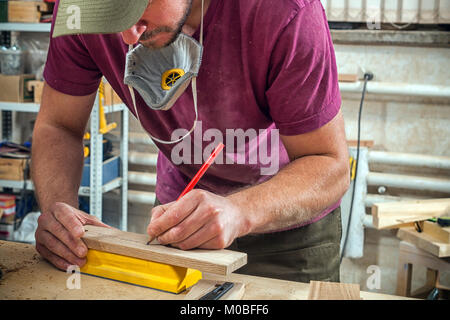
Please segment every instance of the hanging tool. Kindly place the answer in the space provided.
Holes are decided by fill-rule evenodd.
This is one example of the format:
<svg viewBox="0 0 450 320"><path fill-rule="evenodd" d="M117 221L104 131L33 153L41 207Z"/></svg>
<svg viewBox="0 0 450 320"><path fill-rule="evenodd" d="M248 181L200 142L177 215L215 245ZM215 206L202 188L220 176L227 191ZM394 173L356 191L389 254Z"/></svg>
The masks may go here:
<svg viewBox="0 0 450 320"><path fill-rule="evenodd" d="M99 87L99 115L100 123L99 128L100 126L99 132L104 135L117 127L117 123L113 122L109 124L107 124L106 118L103 105L105 99L104 92L104 83L102 80Z"/></svg>

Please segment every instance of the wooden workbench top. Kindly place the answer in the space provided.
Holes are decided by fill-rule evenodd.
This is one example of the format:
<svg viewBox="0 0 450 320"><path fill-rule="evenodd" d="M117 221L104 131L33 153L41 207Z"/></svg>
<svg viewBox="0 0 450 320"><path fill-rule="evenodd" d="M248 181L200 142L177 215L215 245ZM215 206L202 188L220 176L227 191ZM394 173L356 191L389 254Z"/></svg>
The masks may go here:
<svg viewBox="0 0 450 320"><path fill-rule="evenodd" d="M98 300L134 299L143 300L175 300L184 299L185 292L178 295L87 275L81 275L81 289L68 289L66 285L67 280L70 275L53 267L38 254L33 245L13 242L0 241L0 268L4 274L0 281L0 300L14 299L51 300ZM246 283L246 288L243 300L306 300L309 292L309 284L272 279L236 274L232 274L228 276L219 276L204 274L205 279L225 280ZM402 297L366 292L361 292L361 298L365 300L387 300L406 299Z"/></svg>

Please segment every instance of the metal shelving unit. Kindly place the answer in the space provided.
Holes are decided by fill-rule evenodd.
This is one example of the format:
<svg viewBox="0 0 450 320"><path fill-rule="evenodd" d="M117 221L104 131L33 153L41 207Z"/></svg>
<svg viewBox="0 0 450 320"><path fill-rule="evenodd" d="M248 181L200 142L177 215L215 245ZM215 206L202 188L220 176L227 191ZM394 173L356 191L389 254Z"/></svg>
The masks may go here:
<svg viewBox="0 0 450 320"><path fill-rule="evenodd" d="M29 32L50 32L51 28L51 23L16 23L6 22L4 23L0 23L0 31L10 31Z"/></svg>
<svg viewBox="0 0 450 320"><path fill-rule="evenodd" d="M116 112L121 112L121 124L120 128L121 132L120 145L120 177L113 180L105 184L102 184L103 148L102 144L103 136L99 131L99 96L97 95L91 115L90 126L90 132L91 136L90 141L91 148L90 171L90 187L80 187L79 192L80 196L90 196L90 214L94 215L102 221L102 199L104 193L120 188L121 204L121 210L120 229L127 230L127 214L128 181L127 176L128 172L128 140L129 120L127 107L123 104L103 107L105 114ZM39 110L39 104L27 103L0 102L0 110L5 111L28 112L37 113ZM32 180L22 181L0 180L0 187L5 188L21 189L25 186L26 190L34 190Z"/></svg>
<svg viewBox="0 0 450 320"><path fill-rule="evenodd" d="M129 126L128 109L124 104L120 104L111 106L104 106L104 114L116 112L121 112L120 141L120 177L113 180L105 184L102 184L103 146L102 144L103 136L99 131L99 96L97 95L91 115L90 128L91 139L90 140L91 153L90 166L90 187L80 187L78 195L90 197L90 212L102 221L102 194L120 188L121 204L121 211L120 228L127 231L128 185L128 138ZM0 23L0 31L41 32L51 32L51 23L7 23ZM0 111L5 111L28 112L37 113L40 107L39 104L29 103L20 103L0 102ZM24 181L18 181L0 180L0 187L23 189ZM32 181L28 180L25 183L26 190L33 190L33 186Z"/></svg>

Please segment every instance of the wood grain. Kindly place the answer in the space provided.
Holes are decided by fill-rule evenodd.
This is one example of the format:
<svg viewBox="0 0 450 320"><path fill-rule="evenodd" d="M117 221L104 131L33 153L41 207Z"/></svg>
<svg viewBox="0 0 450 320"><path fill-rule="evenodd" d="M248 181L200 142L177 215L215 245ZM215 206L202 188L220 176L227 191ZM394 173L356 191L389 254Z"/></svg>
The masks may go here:
<svg viewBox="0 0 450 320"><path fill-rule="evenodd" d="M68 274L59 270L39 256L34 245L0 240L0 267L4 273L0 281L0 300L37 300L129 300L183 300L186 293L176 294L160 291L102 278L81 274L81 288L77 290L67 290ZM203 279L219 281L241 282L245 284L244 300L306 300L310 285L306 283L296 282L231 273L227 276L216 275L205 273ZM361 291L361 297L365 300L404 300L408 298L385 294Z"/></svg>
<svg viewBox="0 0 450 320"><path fill-rule="evenodd" d="M360 79L359 78L358 74L339 74L338 77L338 81L341 82L356 82Z"/></svg>
<svg viewBox="0 0 450 320"><path fill-rule="evenodd" d="M148 239L147 235L126 232L115 229L105 228L90 225L85 227L85 234L82 238L88 248L152 261L190 268L205 272L222 275L227 275L238 269L247 263L247 254L228 250L207 250L197 249L186 251L160 245L147 245Z"/></svg>
<svg viewBox="0 0 450 320"><path fill-rule="evenodd" d="M412 222L419 221L423 221L435 217L439 217L449 212L450 208L450 201L449 197L444 199L440 199L418 200L393 202L377 203L372 206L372 213L374 226L378 229L384 229L397 228L406 226Z"/></svg>
<svg viewBox="0 0 450 320"><path fill-rule="evenodd" d="M441 242L433 236L423 232L421 233L417 232L414 227L400 228L397 233L397 237L405 241L409 242L413 244L417 247L426 251L438 257L450 257L450 244Z"/></svg>
<svg viewBox="0 0 450 320"><path fill-rule="evenodd" d="M360 284L351 284L339 283L316 281L310 281L310 288L308 298L308 300L361 300L360 295Z"/></svg>
<svg viewBox="0 0 450 320"><path fill-rule="evenodd" d="M201 280L189 290L185 297L185 300L198 300L205 295L215 289L217 284L221 285L225 282L220 282L212 280L205 280ZM219 300L240 300L243 296L245 291L245 287L244 283L238 282L234 282L234 286L224 295Z"/></svg>
<svg viewBox="0 0 450 320"><path fill-rule="evenodd" d="M423 224L423 232L427 234L428 234L441 242L450 244L450 227L442 227L436 223L428 221L424 221Z"/></svg>

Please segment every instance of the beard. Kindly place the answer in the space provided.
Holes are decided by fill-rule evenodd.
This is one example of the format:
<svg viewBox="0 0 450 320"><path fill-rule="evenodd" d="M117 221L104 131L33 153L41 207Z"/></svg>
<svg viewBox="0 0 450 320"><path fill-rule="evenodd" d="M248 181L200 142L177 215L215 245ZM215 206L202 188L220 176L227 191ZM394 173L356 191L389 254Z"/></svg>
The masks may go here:
<svg viewBox="0 0 450 320"><path fill-rule="evenodd" d="M149 31L143 33L140 38L139 41L142 45L148 48L156 49L157 48L166 47L172 44L176 40L178 36L182 31L182 29L190 13L192 6L192 0L186 0L186 5L185 10L183 16L177 23L176 27L165 26L157 27L156 29ZM170 39L163 44L157 44L156 41L152 41L153 38L161 33L165 33L170 34Z"/></svg>

